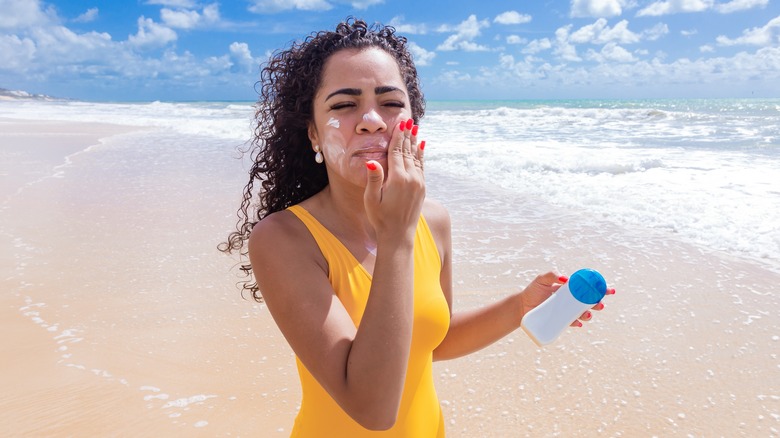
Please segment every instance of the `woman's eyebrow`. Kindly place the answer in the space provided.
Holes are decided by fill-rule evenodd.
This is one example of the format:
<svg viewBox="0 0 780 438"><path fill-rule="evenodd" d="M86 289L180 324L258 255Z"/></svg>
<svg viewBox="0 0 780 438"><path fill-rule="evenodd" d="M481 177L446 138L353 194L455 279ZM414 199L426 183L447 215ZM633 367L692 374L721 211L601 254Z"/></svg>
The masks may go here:
<svg viewBox="0 0 780 438"><path fill-rule="evenodd" d="M335 91L331 93L326 97L325 102L334 96L342 94L352 96L358 96L362 95L362 90L357 88L344 88ZM375 94L378 95L393 92L404 92L400 88L392 86L379 86L374 89Z"/></svg>
<svg viewBox="0 0 780 438"><path fill-rule="evenodd" d="M362 90L355 88L344 88L335 91L330 94L326 97L325 101L329 100L332 97L341 94L345 94L351 96L359 96L362 94Z"/></svg>
<svg viewBox="0 0 780 438"><path fill-rule="evenodd" d="M397 91L403 93L403 92L400 88L392 86L380 86L375 88L375 94L378 94L377 95L391 92L395 92Z"/></svg>

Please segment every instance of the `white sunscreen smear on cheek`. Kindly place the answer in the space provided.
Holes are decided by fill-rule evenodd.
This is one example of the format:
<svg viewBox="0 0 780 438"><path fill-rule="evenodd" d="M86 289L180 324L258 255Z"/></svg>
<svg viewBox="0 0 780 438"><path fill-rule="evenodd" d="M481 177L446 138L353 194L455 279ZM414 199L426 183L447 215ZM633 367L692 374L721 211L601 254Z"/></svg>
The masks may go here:
<svg viewBox="0 0 780 438"><path fill-rule="evenodd" d="M328 120L327 125L335 128L339 128L340 127L340 123L339 120L332 117Z"/></svg>
<svg viewBox="0 0 780 438"><path fill-rule="evenodd" d="M329 130L324 134L323 143L323 152L326 162L343 172L345 172L349 165L346 154L345 142L346 143L339 130Z"/></svg>

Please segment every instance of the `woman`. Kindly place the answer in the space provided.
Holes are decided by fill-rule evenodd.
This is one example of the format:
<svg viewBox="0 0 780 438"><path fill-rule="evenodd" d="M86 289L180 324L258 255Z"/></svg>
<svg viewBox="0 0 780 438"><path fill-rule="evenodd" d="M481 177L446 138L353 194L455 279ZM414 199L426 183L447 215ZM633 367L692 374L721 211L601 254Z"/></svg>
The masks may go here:
<svg viewBox="0 0 780 438"><path fill-rule="evenodd" d="M551 272L538 276L525 290L480 309L452 316L452 256L449 215L443 206L425 197L424 162L425 141L420 141L418 123L424 112L424 100L405 38L397 36L391 27L369 27L360 19L339 24L334 32L322 31L275 55L262 71L253 164L241 207L238 231L231 234L222 251L248 253L250 264L241 268L256 279L245 286L257 301L263 300L295 353L304 396L293 429L292 436L369 436L383 430L386 436L444 437L443 417L433 385L432 360L455 358L483 348L518 328L523 315L555 292L566 279ZM256 216L250 213L255 179L263 183ZM591 319L589 311L581 319Z"/></svg>

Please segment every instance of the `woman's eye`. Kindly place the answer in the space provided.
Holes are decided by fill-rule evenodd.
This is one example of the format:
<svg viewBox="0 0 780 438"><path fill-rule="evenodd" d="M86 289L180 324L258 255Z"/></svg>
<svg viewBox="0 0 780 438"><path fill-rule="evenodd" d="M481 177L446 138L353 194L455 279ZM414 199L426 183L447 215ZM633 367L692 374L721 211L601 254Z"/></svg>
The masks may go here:
<svg viewBox="0 0 780 438"><path fill-rule="evenodd" d="M383 105L391 107L404 108L405 106L406 105L402 102L398 101L390 101L392 102L387 102Z"/></svg>
<svg viewBox="0 0 780 438"><path fill-rule="evenodd" d="M342 103L337 103L331 106L331 110L337 110L350 107L354 107L354 104L349 102L344 102Z"/></svg>

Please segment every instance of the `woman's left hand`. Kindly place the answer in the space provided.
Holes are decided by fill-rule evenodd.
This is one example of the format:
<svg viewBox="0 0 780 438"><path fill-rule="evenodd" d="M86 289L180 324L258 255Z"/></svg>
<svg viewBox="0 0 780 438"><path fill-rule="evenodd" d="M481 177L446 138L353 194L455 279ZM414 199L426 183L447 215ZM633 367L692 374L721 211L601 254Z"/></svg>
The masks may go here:
<svg viewBox="0 0 780 438"><path fill-rule="evenodd" d="M559 275L553 272L547 272L536 277L521 293L521 298L523 315L539 305L543 302L559 289L562 285L568 281L567 277ZM592 319L592 311L586 311L578 319L571 323L571 326L578 327L582 327L582 321L588 321ZM600 311L605 307L602 301L592 306L592 310ZM615 288L608 288L606 294L611 295L615 293Z"/></svg>

